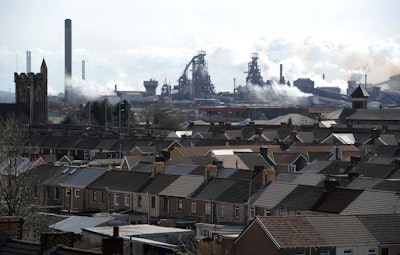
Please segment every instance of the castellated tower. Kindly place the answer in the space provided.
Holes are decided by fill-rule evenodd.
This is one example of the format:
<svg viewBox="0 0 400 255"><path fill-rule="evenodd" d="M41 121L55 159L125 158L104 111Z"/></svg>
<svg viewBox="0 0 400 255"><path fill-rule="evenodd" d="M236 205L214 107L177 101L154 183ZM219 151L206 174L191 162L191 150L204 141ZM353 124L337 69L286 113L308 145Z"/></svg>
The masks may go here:
<svg viewBox="0 0 400 255"><path fill-rule="evenodd" d="M16 100L16 114L18 118L26 123L33 124L47 124L48 120L47 86L47 67L44 59L43 59L40 70L40 73L35 74L31 72L29 73L22 73L20 74L14 73L15 90Z"/></svg>

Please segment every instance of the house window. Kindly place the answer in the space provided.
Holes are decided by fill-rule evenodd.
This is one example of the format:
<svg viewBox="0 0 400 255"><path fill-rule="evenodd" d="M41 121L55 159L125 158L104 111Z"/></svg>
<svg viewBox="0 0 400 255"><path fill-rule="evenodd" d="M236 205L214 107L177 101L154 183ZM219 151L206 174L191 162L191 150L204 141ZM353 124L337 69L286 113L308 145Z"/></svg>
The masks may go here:
<svg viewBox="0 0 400 255"><path fill-rule="evenodd" d="M224 208L224 207L225 206L221 205L219 207L219 214L222 219L225 215Z"/></svg>
<svg viewBox="0 0 400 255"><path fill-rule="evenodd" d="M114 195L114 205L118 206L119 202L119 195L120 194L116 193Z"/></svg>
<svg viewBox="0 0 400 255"><path fill-rule="evenodd" d="M205 206L205 214L207 215L211 214L211 203L206 203Z"/></svg>
<svg viewBox="0 0 400 255"><path fill-rule="evenodd" d="M381 255L389 255L389 249L387 248L382 248L381 253Z"/></svg>
<svg viewBox="0 0 400 255"><path fill-rule="evenodd" d="M151 208L155 208L156 206L156 197L152 196L151 199Z"/></svg>
<svg viewBox="0 0 400 255"><path fill-rule="evenodd" d="M352 255L352 249L344 249L344 250L343 254L346 255Z"/></svg>
<svg viewBox="0 0 400 255"><path fill-rule="evenodd" d="M183 207L183 203L182 199L178 199L178 203L177 208L180 212L181 211Z"/></svg>
<svg viewBox="0 0 400 255"><path fill-rule="evenodd" d="M376 255L376 250L374 249L369 249L368 255Z"/></svg>
<svg viewBox="0 0 400 255"><path fill-rule="evenodd" d="M125 205L128 205L126 206L130 205L130 194L125 194Z"/></svg>
<svg viewBox="0 0 400 255"><path fill-rule="evenodd" d="M79 189L75 189L74 192L74 196L76 197L80 197L80 190Z"/></svg>
<svg viewBox="0 0 400 255"><path fill-rule="evenodd" d="M255 215L255 209L256 208L252 207L250 209L250 219L254 219Z"/></svg>
<svg viewBox="0 0 400 255"><path fill-rule="evenodd" d="M234 205L234 217L239 218L240 216L240 209L239 205Z"/></svg>
<svg viewBox="0 0 400 255"><path fill-rule="evenodd" d="M49 199L50 198L50 194L51 190L50 187L47 187L46 192L46 198Z"/></svg>
<svg viewBox="0 0 400 255"><path fill-rule="evenodd" d="M55 194L54 195L55 199L60 199L60 191L58 187L56 187L55 190Z"/></svg>
<svg viewBox="0 0 400 255"><path fill-rule="evenodd" d="M192 202L191 207L191 211L192 213L196 213L196 202Z"/></svg>
<svg viewBox="0 0 400 255"><path fill-rule="evenodd" d="M66 196L70 196L71 194L71 189L67 188L69 189L66 189Z"/></svg>
<svg viewBox="0 0 400 255"><path fill-rule="evenodd" d="M106 203L107 201L107 195L105 191L102 191L101 198L101 203Z"/></svg>
<svg viewBox="0 0 400 255"><path fill-rule="evenodd" d="M265 208L264 211L264 216L270 216L271 214L270 210Z"/></svg>
<svg viewBox="0 0 400 255"><path fill-rule="evenodd" d="M293 172L291 173L296 172L296 165L289 165L289 172Z"/></svg>
<svg viewBox="0 0 400 255"><path fill-rule="evenodd" d="M295 251L295 255L305 255L305 252L303 251Z"/></svg>
<svg viewBox="0 0 400 255"><path fill-rule="evenodd" d="M286 210L284 209L279 209L279 215L282 216L286 216Z"/></svg>
<svg viewBox="0 0 400 255"><path fill-rule="evenodd" d="M97 196L96 191L93 191L92 194L92 201L94 204L97 200Z"/></svg>
<svg viewBox="0 0 400 255"><path fill-rule="evenodd" d="M138 207L142 207L142 196L140 195L138 195Z"/></svg>

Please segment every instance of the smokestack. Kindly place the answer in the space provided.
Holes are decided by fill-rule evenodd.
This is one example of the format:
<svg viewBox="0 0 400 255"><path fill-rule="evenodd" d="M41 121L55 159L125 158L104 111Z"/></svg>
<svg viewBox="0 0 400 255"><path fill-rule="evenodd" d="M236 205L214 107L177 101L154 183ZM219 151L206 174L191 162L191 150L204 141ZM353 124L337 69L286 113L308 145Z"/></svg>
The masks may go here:
<svg viewBox="0 0 400 255"><path fill-rule="evenodd" d="M85 80L85 60L82 60L82 80Z"/></svg>
<svg viewBox="0 0 400 255"><path fill-rule="evenodd" d="M367 74L365 74L365 90L367 87Z"/></svg>
<svg viewBox="0 0 400 255"><path fill-rule="evenodd" d="M26 61L27 67L26 72L29 73L31 72L31 51L26 51L27 63Z"/></svg>
<svg viewBox="0 0 400 255"><path fill-rule="evenodd" d="M65 93L64 98L67 103L68 101L68 92L71 80L72 74L72 23L70 19L65 19Z"/></svg>
<svg viewBox="0 0 400 255"><path fill-rule="evenodd" d="M280 76L279 83L282 84L283 78L283 66L284 65L280 64Z"/></svg>
<svg viewBox="0 0 400 255"><path fill-rule="evenodd" d="M323 73L322 75L322 79L325 80L325 74Z"/></svg>

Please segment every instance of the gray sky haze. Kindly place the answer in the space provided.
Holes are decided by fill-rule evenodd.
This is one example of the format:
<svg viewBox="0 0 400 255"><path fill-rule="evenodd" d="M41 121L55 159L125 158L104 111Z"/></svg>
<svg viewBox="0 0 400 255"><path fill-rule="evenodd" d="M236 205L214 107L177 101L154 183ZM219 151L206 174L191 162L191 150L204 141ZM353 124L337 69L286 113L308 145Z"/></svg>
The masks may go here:
<svg viewBox="0 0 400 255"><path fill-rule="evenodd" d="M253 52L259 53L259 63L264 80L279 78L279 64L283 64L285 79L291 81L305 77L313 79L317 86L340 86L344 91L348 78L361 79L366 72L369 83L381 82L400 72L400 1L394 0L335 0L282 0L278 1L258 0L213 0L194 1L172 0L118 0L114 1L94 0L77 1L73 0L0 0L0 90L14 92L13 72L26 72L26 50L32 51L32 72L39 72L41 61L45 59L49 72L48 83L49 93L54 95L64 91L64 19L72 19L72 65L73 85L81 88L83 94L89 95L111 93L116 83L121 90L144 90L143 81L152 78L159 81L158 92L165 80L174 86L188 62L200 50L206 51L209 73L217 91L233 91L233 77L238 85L244 85L247 67ZM81 65L83 59L86 64L86 81L81 81ZM327 78L322 80L322 73Z"/></svg>

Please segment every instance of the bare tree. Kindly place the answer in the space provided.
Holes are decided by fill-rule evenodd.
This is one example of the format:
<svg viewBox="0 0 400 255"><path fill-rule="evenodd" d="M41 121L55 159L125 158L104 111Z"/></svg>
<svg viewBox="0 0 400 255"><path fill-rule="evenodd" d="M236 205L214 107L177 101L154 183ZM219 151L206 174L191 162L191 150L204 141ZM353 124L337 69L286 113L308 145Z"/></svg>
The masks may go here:
<svg viewBox="0 0 400 255"><path fill-rule="evenodd" d="M13 117L4 120L0 120L0 216L12 216L21 217L25 220L24 233L27 235L31 232L39 230L38 226L33 226L38 216L41 193L38 188L39 180L34 165L29 158L29 149L30 149L27 129ZM28 231L25 231L28 226Z"/></svg>

